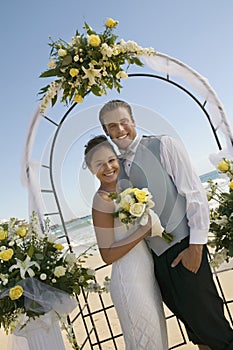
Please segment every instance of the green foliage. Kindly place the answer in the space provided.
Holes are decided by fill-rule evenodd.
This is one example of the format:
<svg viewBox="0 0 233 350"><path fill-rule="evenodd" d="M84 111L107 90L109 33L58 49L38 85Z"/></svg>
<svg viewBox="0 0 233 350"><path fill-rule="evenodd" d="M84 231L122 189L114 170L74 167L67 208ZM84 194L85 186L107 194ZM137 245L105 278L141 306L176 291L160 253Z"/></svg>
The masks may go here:
<svg viewBox="0 0 233 350"><path fill-rule="evenodd" d="M209 243L214 249L214 253L217 257L217 255L222 252L224 253L224 259L229 262L229 258L233 257L233 191L229 186L229 192L223 192L218 184L213 182L212 180L208 180L209 188L207 193L209 201L216 204L210 209L210 231L213 235L209 242Z"/></svg>

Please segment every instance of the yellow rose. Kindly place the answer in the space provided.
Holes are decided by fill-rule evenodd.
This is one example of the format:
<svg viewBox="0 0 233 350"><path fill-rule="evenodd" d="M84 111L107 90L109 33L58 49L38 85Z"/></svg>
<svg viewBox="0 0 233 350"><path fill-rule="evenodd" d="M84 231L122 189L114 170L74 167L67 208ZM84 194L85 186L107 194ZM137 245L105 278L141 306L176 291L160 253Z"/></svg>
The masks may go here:
<svg viewBox="0 0 233 350"><path fill-rule="evenodd" d="M96 47L100 45L101 41L98 35L92 34L88 37L88 42L91 46Z"/></svg>
<svg viewBox="0 0 233 350"><path fill-rule="evenodd" d="M74 97L74 102L81 103L83 102L83 97L77 93Z"/></svg>
<svg viewBox="0 0 233 350"><path fill-rule="evenodd" d="M134 193L136 197L139 202L146 202L147 196L147 194L144 190L134 189Z"/></svg>
<svg viewBox="0 0 233 350"><path fill-rule="evenodd" d="M141 217L145 210L145 204L144 204L140 202L138 203L134 203L136 204L131 205L130 210L130 214L131 214L136 217Z"/></svg>
<svg viewBox="0 0 233 350"><path fill-rule="evenodd" d="M113 28L117 26L118 22L118 21L113 20L112 18L108 18L105 24L106 27L109 28Z"/></svg>
<svg viewBox="0 0 233 350"><path fill-rule="evenodd" d="M0 241L4 240L5 238L6 240L7 235L7 231L1 228L0 229Z"/></svg>
<svg viewBox="0 0 233 350"><path fill-rule="evenodd" d="M9 249L4 250L0 252L0 259L4 261L9 261L12 257L14 253L13 249L9 248Z"/></svg>
<svg viewBox="0 0 233 350"><path fill-rule="evenodd" d="M233 181L232 179L228 185L231 190L233 190Z"/></svg>
<svg viewBox="0 0 233 350"><path fill-rule="evenodd" d="M69 74L73 77L77 76L79 72L80 71L76 68L71 68L69 72Z"/></svg>
<svg viewBox="0 0 233 350"><path fill-rule="evenodd" d="M223 159L217 166L217 167L220 171L224 173L228 171L230 168L229 163Z"/></svg>
<svg viewBox="0 0 233 350"><path fill-rule="evenodd" d="M64 248L64 246L63 245L58 243L59 244L56 244L54 245L57 250L63 250Z"/></svg>
<svg viewBox="0 0 233 350"><path fill-rule="evenodd" d="M22 226L18 228L16 232L17 235L21 237L25 237L27 235L28 229L25 227Z"/></svg>
<svg viewBox="0 0 233 350"><path fill-rule="evenodd" d="M20 298L23 294L24 291L22 287L18 285L14 286L16 287L11 288L9 292L9 296L11 300L16 300Z"/></svg>

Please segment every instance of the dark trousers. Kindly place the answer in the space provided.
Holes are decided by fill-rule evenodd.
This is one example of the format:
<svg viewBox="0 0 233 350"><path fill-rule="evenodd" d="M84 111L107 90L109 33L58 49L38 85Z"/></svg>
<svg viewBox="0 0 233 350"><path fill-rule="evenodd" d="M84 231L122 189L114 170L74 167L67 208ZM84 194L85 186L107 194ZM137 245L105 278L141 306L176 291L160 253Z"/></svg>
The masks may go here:
<svg viewBox="0 0 233 350"><path fill-rule="evenodd" d="M178 243L159 256L152 252L155 268L155 274L159 284L164 302L173 313L184 323L190 340L195 344L200 344L209 346L213 350L233 350L233 332L224 315L223 306L223 301L219 296L214 282L212 273L210 269L207 257L207 249L204 245L201 267L196 275L188 270L180 262L176 267L172 268L171 263L181 251L188 247L189 241L188 237Z"/></svg>

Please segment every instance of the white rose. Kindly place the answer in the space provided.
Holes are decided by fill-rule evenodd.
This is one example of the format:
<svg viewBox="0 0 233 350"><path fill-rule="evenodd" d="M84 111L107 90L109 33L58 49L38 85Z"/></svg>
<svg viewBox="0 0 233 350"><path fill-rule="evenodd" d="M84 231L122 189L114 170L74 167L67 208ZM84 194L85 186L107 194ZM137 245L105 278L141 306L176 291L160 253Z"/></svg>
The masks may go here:
<svg viewBox="0 0 233 350"><path fill-rule="evenodd" d="M57 266L56 268L55 266L54 274L56 277L60 277L65 275L66 271L66 269L62 266Z"/></svg>
<svg viewBox="0 0 233 350"><path fill-rule="evenodd" d="M58 55L61 57L63 57L67 55L67 51L64 49L59 49L58 51Z"/></svg>
<svg viewBox="0 0 233 350"><path fill-rule="evenodd" d="M146 205L144 203L138 202L140 203L135 203L130 206L130 211L129 209L130 214L136 217L141 217L145 210Z"/></svg>

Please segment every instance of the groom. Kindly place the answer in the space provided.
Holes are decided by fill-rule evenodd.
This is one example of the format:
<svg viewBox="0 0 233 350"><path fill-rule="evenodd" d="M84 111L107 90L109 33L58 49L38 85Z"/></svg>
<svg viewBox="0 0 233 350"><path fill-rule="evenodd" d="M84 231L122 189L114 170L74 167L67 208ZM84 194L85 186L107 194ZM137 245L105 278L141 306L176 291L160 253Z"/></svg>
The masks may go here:
<svg viewBox="0 0 233 350"><path fill-rule="evenodd" d="M147 187L152 194L155 202L155 209L161 221L167 232L173 234L174 240L169 244L162 238L157 236L146 239L151 249L155 266L155 274L159 284L164 301L172 312L184 323L189 337L194 344L198 344L199 349L226 350L233 350L233 332L224 316L222 301L217 292L207 260L207 250L206 246L209 224L209 212L206 194L198 177L195 173L191 165L186 152L180 142L168 136L138 136L135 127L135 122L130 105L122 100L113 100L105 104L100 111L99 118L105 132L117 146L124 160L121 178L122 183L127 180L134 187L142 188Z"/></svg>

